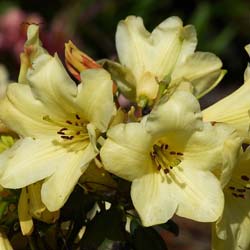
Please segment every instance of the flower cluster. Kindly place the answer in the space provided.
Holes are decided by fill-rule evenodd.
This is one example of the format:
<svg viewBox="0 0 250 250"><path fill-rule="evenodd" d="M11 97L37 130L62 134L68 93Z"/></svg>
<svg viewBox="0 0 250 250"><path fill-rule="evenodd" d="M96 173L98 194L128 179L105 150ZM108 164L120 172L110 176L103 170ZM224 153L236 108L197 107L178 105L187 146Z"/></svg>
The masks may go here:
<svg viewBox="0 0 250 250"><path fill-rule="evenodd" d="M66 67L75 79L71 78L64 66L56 54L52 56L42 46L37 25L29 25L24 51L21 56L21 66L18 82L8 84L1 93L0 108L0 131L2 135L0 145L0 186L5 190L20 189L18 212L21 230L24 235L30 235L34 229L34 219L48 223L55 223L60 215L60 211L77 185L83 186L85 192L94 194L98 189L98 184L105 184L100 176L109 177L108 184L117 189L119 180L124 179L129 185L133 216L139 216L141 225L149 227L165 223L171 219L174 214L200 222L213 222L213 249L250 249L250 237L246 234L250 228L250 149L241 146L250 142L249 130L250 90L250 67L248 66L244 75L244 84L235 92L204 110L200 108L199 99L213 89L223 77L226 71L222 69L222 61L210 52L196 52L197 39L195 30L192 25L183 26L182 20L177 17L170 17L157 26L151 33L146 30L141 17L129 16L118 24L116 35L116 45L119 62L106 59L96 61L81 51L70 41L65 47ZM90 187L85 181L91 174L95 184ZM119 204L125 212L124 201ZM6 78L0 84L6 86Z"/></svg>

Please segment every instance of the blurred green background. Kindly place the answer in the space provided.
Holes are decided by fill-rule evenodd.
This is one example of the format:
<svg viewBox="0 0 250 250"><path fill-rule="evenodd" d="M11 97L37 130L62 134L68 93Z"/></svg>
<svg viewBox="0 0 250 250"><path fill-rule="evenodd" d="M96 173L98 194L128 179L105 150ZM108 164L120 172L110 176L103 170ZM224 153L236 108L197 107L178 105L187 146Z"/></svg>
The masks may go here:
<svg viewBox="0 0 250 250"><path fill-rule="evenodd" d="M139 0L135 1L131 0L70 0L14 0L10 1L4 0L0 0L0 62L6 65L11 73L11 79L15 80L18 70L18 55L22 49L22 45L25 39L25 25L30 22L38 22L44 35L44 45L52 53L56 51L63 57L63 49L64 43L69 39L73 40L78 46L92 57L96 59L107 58L116 58L114 38L118 21L131 14L142 16L146 27L151 30L162 21L169 16L176 15L183 19L184 24L191 24L195 25L198 35L198 45L197 50L214 52L223 60L224 68L229 71L218 88L205 98L213 101L230 92L238 86L243 83L243 73L248 61L248 56L243 47L250 42L250 0L244 0L238 1L232 0L210 1L200 1L196 0L188 1L160 0ZM6 39L7 33L12 29L13 34L18 35L15 41ZM21 13L22 18L8 15L13 8L17 12ZM7 16L7 24L1 20ZM8 22L12 24L8 28ZM203 105L207 105L206 99Z"/></svg>

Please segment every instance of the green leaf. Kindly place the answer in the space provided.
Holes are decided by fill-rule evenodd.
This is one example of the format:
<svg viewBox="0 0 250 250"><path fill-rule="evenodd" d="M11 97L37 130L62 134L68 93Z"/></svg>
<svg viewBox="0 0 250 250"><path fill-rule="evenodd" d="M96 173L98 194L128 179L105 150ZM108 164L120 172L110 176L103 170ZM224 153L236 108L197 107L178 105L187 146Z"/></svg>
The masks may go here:
<svg viewBox="0 0 250 250"><path fill-rule="evenodd" d="M98 248L105 240L118 241L125 241L126 234L125 227L125 223L123 211L119 208L115 207L111 207L108 211L102 211L94 217L94 219L87 224L86 232L80 242L81 250L93 250ZM104 243L108 245L108 242Z"/></svg>
<svg viewBox="0 0 250 250"><path fill-rule="evenodd" d="M99 62L103 67L105 69L111 74L112 80L116 82L121 93L127 98L132 101L136 101L136 80L133 75L131 71L127 68L116 62L106 59L100 61Z"/></svg>

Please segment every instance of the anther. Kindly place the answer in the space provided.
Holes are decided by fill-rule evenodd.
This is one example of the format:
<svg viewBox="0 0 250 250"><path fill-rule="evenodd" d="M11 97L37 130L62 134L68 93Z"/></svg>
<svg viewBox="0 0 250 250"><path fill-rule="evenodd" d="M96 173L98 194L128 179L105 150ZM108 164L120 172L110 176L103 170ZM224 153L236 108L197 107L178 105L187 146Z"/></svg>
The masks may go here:
<svg viewBox="0 0 250 250"><path fill-rule="evenodd" d="M179 152L177 152L177 155L182 156L183 156L183 153Z"/></svg>
<svg viewBox="0 0 250 250"><path fill-rule="evenodd" d="M174 151L170 151L171 156L172 155L175 155L177 153Z"/></svg>
<svg viewBox="0 0 250 250"><path fill-rule="evenodd" d="M65 133L61 131L58 131L57 134L64 135L65 135Z"/></svg>
<svg viewBox="0 0 250 250"><path fill-rule="evenodd" d="M237 189L238 192L243 193L247 191L244 189Z"/></svg>
<svg viewBox="0 0 250 250"><path fill-rule="evenodd" d="M72 124L72 122L68 120L67 119L66 123L71 124Z"/></svg>
<svg viewBox="0 0 250 250"><path fill-rule="evenodd" d="M242 174L241 179L245 181L249 181L250 180L248 176L243 175Z"/></svg>
<svg viewBox="0 0 250 250"><path fill-rule="evenodd" d="M169 173L169 170L168 169L164 169L164 173L167 174Z"/></svg>
<svg viewBox="0 0 250 250"><path fill-rule="evenodd" d="M62 135L61 138L64 139L71 140L75 137L73 136L68 136Z"/></svg>
<svg viewBox="0 0 250 250"><path fill-rule="evenodd" d="M76 119L80 120L80 116L78 114L74 115L76 116Z"/></svg>
<svg viewBox="0 0 250 250"><path fill-rule="evenodd" d="M243 199L245 199L245 196L242 194L240 194L237 196Z"/></svg>
<svg viewBox="0 0 250 250"><path fill-rule="evenodd" d="M231 190L235 190L235 187L231 186L228 188Z"/></svg>

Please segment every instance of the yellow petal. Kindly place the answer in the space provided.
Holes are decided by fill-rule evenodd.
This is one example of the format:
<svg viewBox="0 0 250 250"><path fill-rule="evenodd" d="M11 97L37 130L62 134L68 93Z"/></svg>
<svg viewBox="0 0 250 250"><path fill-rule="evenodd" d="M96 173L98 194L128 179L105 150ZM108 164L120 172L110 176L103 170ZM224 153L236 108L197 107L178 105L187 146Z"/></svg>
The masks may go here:
<svg viewBox="0 0 250 250"><path fill-rule="evenodd" d="M42 202L45 204L49 211L56 211L60 209L64 204L73 190L76 184L80 177L86 169L91 160L96 156L96 152L93 149L91 144L83 151L73 152L74 156L70 158L67 162L67 164L63 164L59 165L53 175L47 178L43 183L41 192ZM65 156L69 159L69 152L67 152ZM67 185L64 184L67 183Z"/></svg>
<svg viewBox="0 0 250 250"><path fill-rule="evenodd" d="M249 116L250 102L249 94L250 90L250 81L247 81L239 88L231 94L217 102L211 106L202 111L204 121L210 121L223 122L232 126L236 129L241 137L243 137L246 142L250 142L249 129L249 124L250 120Z"/></svg>
<svg viewBox="0 0 250 250"><path fill-rule="evenodd" d="M34 137L41 136L41 137L55 135L58 130L58 127L52 126L42 119L42 118L50 113L50 108L47 109L44 104L35 98L30 87L26 85L15 83L10 84L7 90L6 97L0 101L0 107L1 111L0 113L0 117L5 124L10 128L17 133L22 136L30 136Z"/></svg>
<svg viewBox="0 0 250 250"><path fill-rule="evenodd" d="M0 179L1 185L8 188L20 188L29 185L45 178L53 174L57 169L62 168L70 167L72 161L79 158L79 153L72 151L68 151L67 148L63 147L59 145L55 145L51 140L43 140L28 138L18 140L13 147L3 152L0 156L0 165L5 170L3 174Z"/></svg>
<svg viewBox="0 0 250 250"><path fill-rule="evenodd" d="M0 249L3 250L13 250L13 249L6 235L4 234L6 233L0 232Z"/></svg>
<svg viewBox="0 0 250 250"><path fill-rule="evenodd" d="M192 83L194 88L194 95L199 98L204 95L208 92L212 90L219 82L222 78L225 73L221 70L222 64L221 60L218 57L211 53L205 52L197 52L187 57L185 61L177 67L176 66L172 74L172 83L170 84L175 84L179 83L182 79L186 80Z"/></svg>
<svg viewBox="0 0 250 250"><path fill-rule="evenodd" d="M134 180L132 184L131 195L133 203L141 219L144 226L150 226L164 223L172 217L176 211L178 215L198 221L206 222L215 221L221 215L224 203L223 194L219 182L214 175L209 172L191 168L183 168L182 169L174 168L170 176L162 175L157 171L153 171L139 178Z"/></svg>
<svg viewBox="0 0 250 250"><path fill-rule="evenodd" d="M130 181L135 179L146 173L147 173L151 163L150 152L152 145L152 140L151 136L147 133L141 124L137 123L131 123L127 124L120 124L111 128L108 132L108 138L105 142L102 148L100 153L102 161L106 170L114 174Z"/></svg>
<svg viewBox="0 0 250 250"><path fill-rule="evenodd" d="M108 72L103 69L91 69L82 72L81 77L83 82L78 87L78 93L76 99L76 104L79 110L84 114L84 118L86 119L96 126L100 131L104 132L107 128L111 118L114 113L114 109L112 87L113 83L110 76Z"/></svg>
<svg viewBox="0 0 250 250"><path fill-rule="evenodd" d="M152 135L156 138L159 138L167 136L171 137L180 134L184 137L188 138L194 131L202 129L201 113L199 104L197 100L193 95L188 92L184 91L175 91L170 97L166 96L162 98L158 105L155 106L149 115L146 122L146 130ZM182 133L178 133L177 131L183 131Z"/></svg>
<svg viewBox="0 0 250 250"><path fill-rule="evenodd" d="M74 106L72 104L73 100L77 93L77 88L75 83L69 76L59 59L57 55L54 57L45 54L36 58L33 64L32 69L29 69L28 73L28 77L29 83L32 89L34 96L50 109L50 113L54 114L55 117L66 117L70 114L75 112Z"/></svg>

